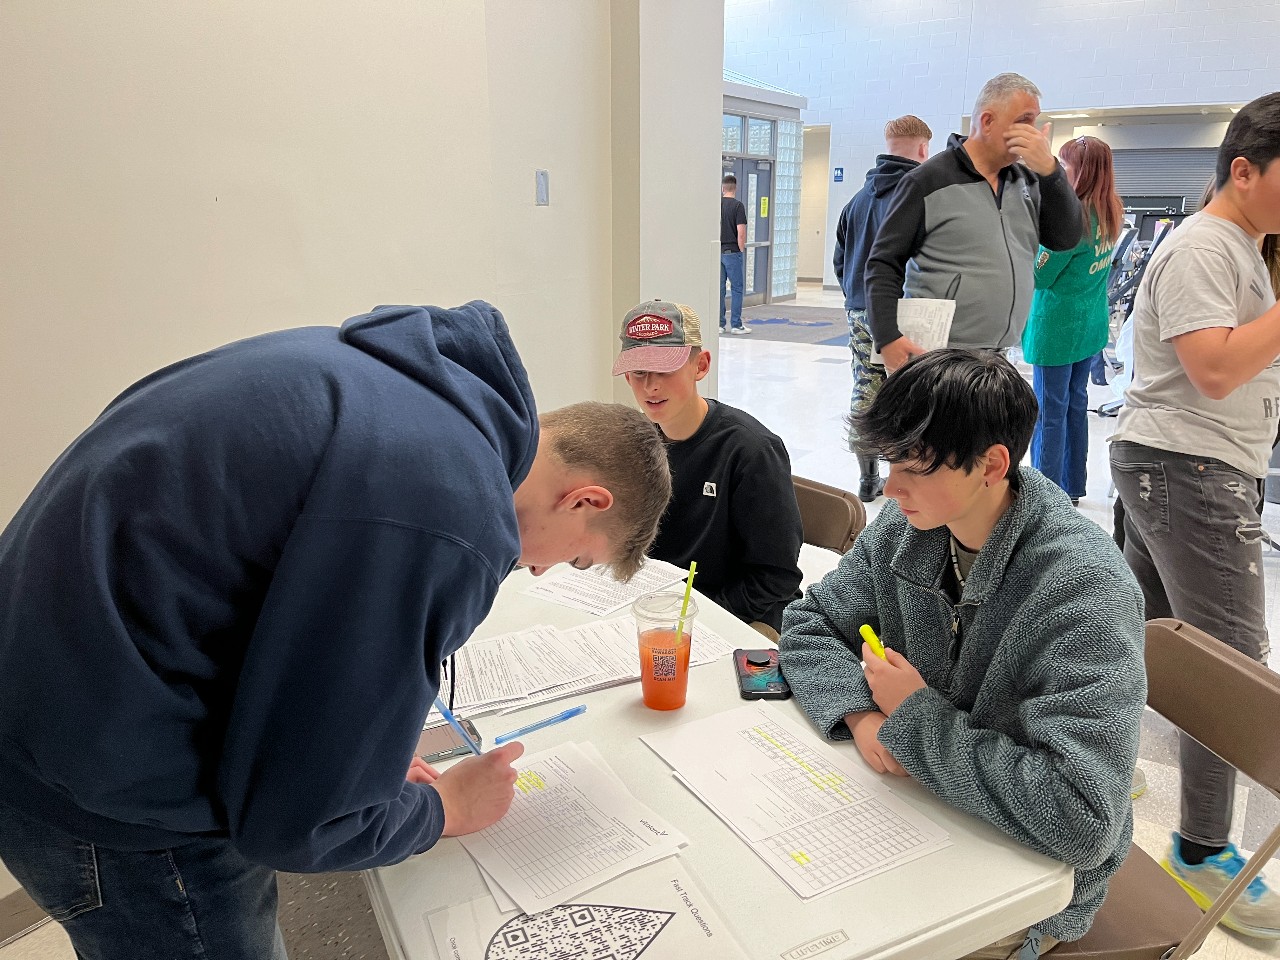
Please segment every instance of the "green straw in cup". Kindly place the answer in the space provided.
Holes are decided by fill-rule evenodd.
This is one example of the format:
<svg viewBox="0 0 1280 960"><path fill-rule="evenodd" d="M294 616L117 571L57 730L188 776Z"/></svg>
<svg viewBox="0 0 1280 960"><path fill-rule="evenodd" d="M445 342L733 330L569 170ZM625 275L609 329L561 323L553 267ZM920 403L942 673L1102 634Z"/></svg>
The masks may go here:
<svg viewBox="0 0 1280 960"><path fill-rule="evenodd" d="M679 644L683 629L683 625L687 610L691 594L692 585L696 572L696 561L691 561L686 587L681 609L676 627L676 635L675 640Z"/></svg>

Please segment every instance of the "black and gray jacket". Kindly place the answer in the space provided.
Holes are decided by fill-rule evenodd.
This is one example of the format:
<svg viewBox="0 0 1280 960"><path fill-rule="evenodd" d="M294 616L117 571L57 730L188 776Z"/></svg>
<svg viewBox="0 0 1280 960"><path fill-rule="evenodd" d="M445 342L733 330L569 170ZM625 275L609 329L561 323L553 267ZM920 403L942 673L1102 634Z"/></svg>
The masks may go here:
<svg viewBox="0 0 1280 960"><path fill-rule="evenodd" d="M966 138L953 133L945 149L902 178L880 225L867 262L865 277L869 324L877 349L899 338L897 303L900 297L956 299L957 305L949 342L954 347L1005 348L1020 343L1034 288L1034 263L1040 244L1051 250L1069 250L1080 241L1085 215L1061 167L1047 177L1040 177L1021 164L1012 164L999 171L999 193L994 193L962 147Z"/></svg>

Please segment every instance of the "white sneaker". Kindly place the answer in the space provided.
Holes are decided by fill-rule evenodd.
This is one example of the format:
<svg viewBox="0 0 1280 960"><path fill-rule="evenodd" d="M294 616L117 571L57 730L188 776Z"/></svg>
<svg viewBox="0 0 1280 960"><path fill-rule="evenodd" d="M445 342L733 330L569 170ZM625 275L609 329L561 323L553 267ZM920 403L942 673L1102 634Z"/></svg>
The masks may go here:
<svg viewBox="0 0 1280 960"><path fill-rule="evenodd" d="M1228 844L1222 852L1198 865L1188 865L1180 856L1180 835L1174 832L1169 850L1161 864L1188 893L1198 906L1206 910L1209 906L1243 868L1245 861L1233 844ZM1248 886L1221 921L1224 926L1251 937L1280 940L1280 896L1269 888L1260 874Z"/></svg>
<svg viewBox="0 0 1280 960"><path fill-rule="evenodd" d="M731 332L735 335L748 335L752 333L751 329L745 325L738 327L734 327Z"/></svg>

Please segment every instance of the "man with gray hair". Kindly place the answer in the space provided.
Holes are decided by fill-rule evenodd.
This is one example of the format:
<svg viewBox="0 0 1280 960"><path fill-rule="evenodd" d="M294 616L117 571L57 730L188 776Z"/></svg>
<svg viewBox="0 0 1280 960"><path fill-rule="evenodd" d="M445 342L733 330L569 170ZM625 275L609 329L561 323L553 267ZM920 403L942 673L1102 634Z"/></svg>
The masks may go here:
<svg viewBox="0 0 1280 960"><path fill-rule="evenodd" d="M1035 257L1040 244L1052 250L1069 250L1079 242L1084 222L1083 210L1049 144L1048 125L1038 130L1033 123L1040 112L1038 87L1017 73L1003 73L986 82L974 106L969 137L952 134L945 149L902 178L876 235L865 271L869 327L889 373L923 350L898 328L898 301L902 296L956 300L949 346L1002 350L1020 342L1033 291Z"/></svg>

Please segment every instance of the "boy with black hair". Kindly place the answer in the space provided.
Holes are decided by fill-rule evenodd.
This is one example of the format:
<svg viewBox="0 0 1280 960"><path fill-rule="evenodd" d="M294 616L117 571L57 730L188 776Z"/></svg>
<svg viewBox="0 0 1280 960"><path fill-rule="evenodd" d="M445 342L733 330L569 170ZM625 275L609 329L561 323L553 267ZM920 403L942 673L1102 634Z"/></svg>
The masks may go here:
<svg viewBox="0 0 1280 960"><path fill-rule="evenodd" d="M973 956L1006 957L1038 944L1040 950L1085 934L1129 848L1133 824L1129 792L1145 695L1142 595L1114 545L1102 530L1079 514L1059 488L1033 469L1017 466L1027 449L1038 411L1033 391L1012 366L997 354L951 349L928 352L893 374L855 425L891 463L884 495L891 500L832 572L786 610L780 647L782 668L803 710L830 739L851 739L875 771L913 776L941 798L1076 870L1074 896L1065 910ZM862 623L876 628L886 648L885 661L856 639Z"/></svg>
<svg viewBox="0 0 1280 960"><path fill-rule="evenodd" d="M1134 372L1111 444L1112 475L1124 509L1124 554L1142 587L1150 617L1176 617L1197 626L1262 664L1268 659L1261 520L1263 487L1280 417L1280 312L1258 244L1262 235L1280 231L1280 93L1270 93L1244 106L1231 121L1217 157L1216 192L1208 204L1171 234L1151 258L1133 308ZM1184 734L1180 744L1181 820L1163 865L1204 907L1239 873L1244 861L1229 840L1236 770ZM1280 896L1259 877L1223 918L1224 925L1253 937L1280 938Z"/></svg>

